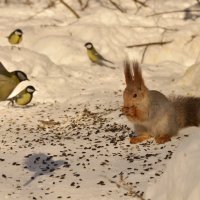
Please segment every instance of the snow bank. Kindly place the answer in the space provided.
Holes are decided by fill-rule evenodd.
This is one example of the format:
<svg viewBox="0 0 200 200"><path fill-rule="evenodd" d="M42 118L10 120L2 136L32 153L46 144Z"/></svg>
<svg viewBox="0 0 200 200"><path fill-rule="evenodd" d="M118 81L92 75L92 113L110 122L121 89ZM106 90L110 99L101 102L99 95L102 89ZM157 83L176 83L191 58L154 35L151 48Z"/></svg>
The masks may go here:
<svg viewBox="0 0 200 200"><path fill-rule="evenodd" d="M148 188L147 194L147 198L151 198L153 200L169 200L173 199L180 200L195 200L200 199L200 167L199 163L200 151L200 136L197 130L193 129L193 132L197 132L191 136L188 140L181 144L174 154L172 159L169 162L166 170L160 181L156 184Z"/></svg>
<svg viewBox="0 0 200 200"><path fill-rule="evenodd" d="M190 88L195 91L199 89L200 82L199 78L200 70L200 63L198 62L192 65L192 66L188 68L184 74L177 83L177 85L181 87Z"/></svg>

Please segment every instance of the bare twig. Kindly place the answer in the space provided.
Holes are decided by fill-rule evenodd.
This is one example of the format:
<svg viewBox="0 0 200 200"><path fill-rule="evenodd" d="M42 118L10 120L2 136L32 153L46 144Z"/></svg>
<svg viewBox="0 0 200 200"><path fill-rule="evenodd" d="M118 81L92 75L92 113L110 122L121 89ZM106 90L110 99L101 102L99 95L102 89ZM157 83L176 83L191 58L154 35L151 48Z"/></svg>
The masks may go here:
<svg viewBox="0 0 200 200"><path fill-rule="evenodd" d="M188 11L184 9L185 10L178 10L170 11L160 12L149 15L145 16L148 17L157 16L165 14L179 13L184 12L188 12ZM200 12L200 9L192 9L194 10L190 10L190 12Z"/></svg>
<svg viewBox="0 0 200 200"><path fill-rule="evenodd" d="M148 7L149 6L145 3L147 2L143 2L139 0L131 0L133 1L137 4L138 4L144 7Z"/></svg>
<svg viewBox="0 0 200 200"><path fill-rule="evenodd" d="M61 3L71 11L76 17L77 18L79 19L80 17L75 11L75 10L70 7L66 2L63 1L65 0L59 0L60 2Z"/></svg>
<svg viewBox="0 0 200 200"><path fill-rule="evenodd" d="M146 46L144 49L141 60L141 63L143 63L145 56L146 53L149 46Z"/></svg>
<svg viewBox="0 0 200 200"><path fill-rule="evenodd" d="M150 46L161 45L161 46L172 42L174 41L172 40L168 41L163 41L155 42L145 43L132 45L128 45L127 48L142 47L146 46Z"/></svg>
<svg viewBox="0 0 200 200"><path fill-rule="evenodd" d="M135 15L136 14L143 8L141 7L148 7L148 8L150 7L146 4L147 0L143 2L139 0L132 0L135 4L137 8Z"/></svg>
<svg viewBox="0 0 200 200"><path fill-rule="evenodd" d="M78 0L79 3L82 8L83 5L82 0Z"/></svg>
<svg viewBox="0 0 200 200"><path fill-rule="evenodd" d="M134 191L133 192L133 188L132 184L131 187L127 182L126 184L125 180L123 176L123 173L120 173L120 178L119 176L120 180L117 182L118 181L114 181L109 178L105 176L103 177L105 178L111 183L116 185L118 189L119 188L122 188L126 190L127 192L128 190L128 195L134 197L136 197L140 200L145 200L141 195Z"/></svg>
<svg viewBox="0 0 200 200"><path fill-rule="evenodd" d="M169 28L160 26L156 26L157 28L162 29L165 31L178 31L180 29L174 28Z"/></svg>
<svg viewBox="0 0 200 200"><path fill-rule="evenodd" d="M125 13L126 11L122 8L115 2L111 0L109 0L110 3L120 11L120 12Z"/></svg>
<svg viewBox="0 0 200 200"><path fill-rule="evenodd" d="M167 27L161 26L141 26L135 25L137 26L127 26L133 28L138 28L153 29L163 29L165 31L177 31L180 29Z"/></svg>
<svg viewBox="0 0 200 200"><path fill-rule="evenodd" d="M165 41L153 42L140 44L130 45L126 47L128 48L141 47L145 47L142 55L141 62L142 63L143 63L146 53L149 47L149 46L162 45L160 46L171 43L172 42L174 41L172 40L169 41Z"/></svg>
<svg viewBox="0 0 200 200"><path fill-rule="evenodd" d="M89 1L91 0L87 0L84 6L82 6L81 10L84 11L89 5Z"/></svg>
<svg viewBox="0 0 200 200"><path fill-rule="evenodd" d="M48 9L50 9L50 8L55 6L55 2L53 2L51 1L48 5L41 10L36 13L35 14L31 16L24 20L29 20L44 12Z"/></svg>
<svg viewBox="0 0 200 200"><path fill-rule="evenodd" d="M195 38L199 36L198 34L196 35L191 35L190 41L189 39L184 45L187 45L192 42Z"/></svg>

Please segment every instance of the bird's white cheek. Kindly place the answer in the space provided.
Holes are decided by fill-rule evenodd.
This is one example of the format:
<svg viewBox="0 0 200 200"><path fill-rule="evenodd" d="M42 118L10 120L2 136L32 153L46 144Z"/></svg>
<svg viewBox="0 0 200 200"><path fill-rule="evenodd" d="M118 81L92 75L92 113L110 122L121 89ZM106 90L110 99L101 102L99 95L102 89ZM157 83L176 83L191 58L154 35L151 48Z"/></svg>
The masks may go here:
<svg viewBox="0 0 200 200"><path fill-rule="evenodd" d="M93 47L91 45L87 45L87 49L88 47L89 49Z"/></svg>
<svg viewBox="0 0 200 200"><path fill-rule="evenodd" d="M33 93L35 91L33 90L28 88L27 91L29 93Z"/></svg>

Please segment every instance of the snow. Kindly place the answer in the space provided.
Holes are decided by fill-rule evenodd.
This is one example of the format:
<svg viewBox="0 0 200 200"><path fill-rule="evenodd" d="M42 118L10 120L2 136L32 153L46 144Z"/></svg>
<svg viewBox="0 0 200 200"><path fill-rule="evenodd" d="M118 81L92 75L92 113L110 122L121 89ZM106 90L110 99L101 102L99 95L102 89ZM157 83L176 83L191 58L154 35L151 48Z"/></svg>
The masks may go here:
<svg viewBox="0 0 200 200"><path fill-rule="evenodd" d="M125 86L123 71L123 62L127 57L138 60L141 64L146 83L149 88L158 90L167 95L174 94L200 96L199 79L200 51L199 23L200 19L197 12L192 13L192 19L187 19L185 13L181 12L152 16L152 14L167 11L186 9L200 9L195 1L186 2L182 0L175 1L169 0L165 1L161 0L147 1L148 7L137 8L132 0L116 1L126 13L121 12L106 0L98 1L90 1L88 8L81 12L78 1L66 1L77 11L81 18L77 19L68 9L58 2L52 7L46 9L49 1L34 1L32 5L27 5L22 1L10 0L10 5L0 4L0 60L9 71L20 70L26 72L30 80L19 84L11 96L24 89L26 85L33 85L37 90L29 107L23 108L18 107L12 108L7 106L7 102L1 102L1 141L0 165L1 169L0 190L0 199L78 199L84 200L89 199L148 199L157 200L176 199L195 200L200 199L199 154L199 128L191 127L183 130L169 142L163 145L156 145L153 140L137 145L129 145L129 136L133 131L132 125L121 115L122 95ZM87 57L84 44L91 41L98 51L106 58L114 62L115 69L106 68L91 63ZM11 49L6 37L16 28L21 28L25 34L19 48ZM127 48L127 46L160 41L170 41L169 44L149 46L143 59L144 47Z"/></svg>
<svg viewBox="0 0 200 200"><path fill-rule="evenodd" d="M198 159L197 159L200 155L200 148L197 142L200 138L198 131L194 129L193 132L198 132L191 137L184 143L179 146L176 151L172 158L169 162L166 170L163 176L160 181L160 185L154 185L148 188L151 199L159 200L161 199L165 200L170 199L174 199L178 200L185 199L198 199L200 194L200 189L199 191L200 185L199 181L200 179L200 168Z"/></svg>

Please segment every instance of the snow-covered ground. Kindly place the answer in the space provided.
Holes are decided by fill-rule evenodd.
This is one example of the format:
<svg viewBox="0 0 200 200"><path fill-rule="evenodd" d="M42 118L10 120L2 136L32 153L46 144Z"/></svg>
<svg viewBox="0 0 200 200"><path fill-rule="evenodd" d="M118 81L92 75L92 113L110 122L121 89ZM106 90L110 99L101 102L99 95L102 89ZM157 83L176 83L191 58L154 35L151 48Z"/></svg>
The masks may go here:
<svg viewBox="0 0 200 200"><path fill-rule="evenodd" d="M197 1L171 0L146 0L146 7L136 4L131 0L112 0L120 6L121 11L107 0L96 1L90 0L88 7L82 11L77 0L65 0L81 16L78 20L64 5L57 1L54 6L46 9L49 0L36 0L32 5L27 5L14 0L10 0L10 5L0 4L0 60L9 71L16 70L21 70L27 73L30 81L20 83L12 95L23 89L27 85L32 84L37 90L29 107L22 108L18 107L12 108L7 106L6 102L0 102L1 124L0 165L1 169L0 188L0 199L18 199L22 200L33 199L67 199L80 200L109 199L196 200L200 199L200 128L192 127L180 131L180 134L164 145L156 145L153 140L137 145L129 145L129 135L134 131L132 126L120 112L122 104L122 95L124 87L123 62L125 58L136 59L142 63L143 74L148 88L156 89L166 94L187 95L200 96L200 47L200 23L199 12L178 12L163 14L158 14L163 12L188 9L200 10ZM98 51L105 57L115 63L115 70L89 63L84 44L91 41ZM21 49L16 48L12 49L6 38L15 28L21 28L24 33L23 41L20 45ZM133 45L158 42L169 42L168 44L137 47L127 48Z"/></svg>

